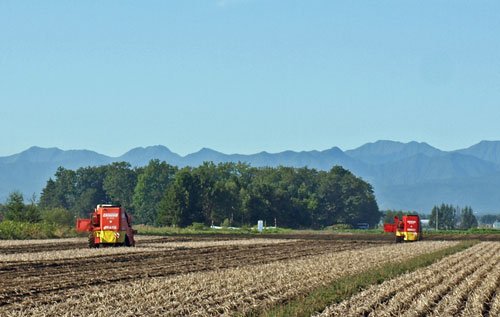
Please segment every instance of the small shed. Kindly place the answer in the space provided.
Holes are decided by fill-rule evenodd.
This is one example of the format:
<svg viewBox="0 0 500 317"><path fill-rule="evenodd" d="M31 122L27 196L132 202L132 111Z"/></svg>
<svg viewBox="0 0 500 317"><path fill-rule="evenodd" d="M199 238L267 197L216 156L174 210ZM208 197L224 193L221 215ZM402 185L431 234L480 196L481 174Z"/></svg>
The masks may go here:
<svg viewBox="0 0 500 317"><path fill-rule="evenodd" d="M500 221L495 221L492 226L494 230L495 229L500 229Z"/></svg>

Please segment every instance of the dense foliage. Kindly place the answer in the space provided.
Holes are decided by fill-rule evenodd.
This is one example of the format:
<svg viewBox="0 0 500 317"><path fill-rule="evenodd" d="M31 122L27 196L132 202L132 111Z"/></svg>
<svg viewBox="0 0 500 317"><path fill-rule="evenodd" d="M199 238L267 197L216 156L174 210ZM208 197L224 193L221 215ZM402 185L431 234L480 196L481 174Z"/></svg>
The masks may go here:
<svg viewBox="0 0 500 317"><path fill-rule="evenodd" d="M481 215L480 220L481 224L486 225L493 225L496 221L500 221L500 215L490 214L486 214L482 216Z"/></svg>
<svg viewBox="0 0 500 317"><path fill-rule="evenodd" d="M73 229L75 222L75 215L71 212L63 208L48 208L42 209L36 201L35 195L26 203L22 194L17 191L13 191L8 197L4 205L0 204L0 239L38 239L67 237L76 235Z"/></svg>
<svg viewBox="0 0 500 317"><path fill-rule="evenodd" d="M86 216L98 203L112 203L124 205L135 217L135 223L154 225L171 225L184 227L194 222L217 225L221 224L234 226L253 225L259 220L264 220L270 226L276 224L281 227L300 228L320 228L338 223L355 225L360 222L368 223L373 227L378 223L381 215L376 202L371 185L341 167L336 166L327 172L306 168L279 167L275 168L256 168L242 163L222 163L217 165L207 162L196 168L188 167L181 169L153 159L145 168L133 168L127 163L115 163L105 166L81 168L75 171L59 168L55 175L55 179L50 179L43 190L40 200L40 209L60 208L70 211L78 216Z"/></svg>
<svg viewBox="0 0 500 317"><path fill-rule="evenodd" d="M433 207L430 217L429 226L432 228L438 227L438 229L466 229L477 228L478 222L471 207L467 206L463 208L457 207L451 205L445 204L440 205L442 206L437 206Z"/></svg>
<svg viewBox="0 0 500 317"><path fill-rule="evenodd" d="M0 239L41 239L54 238L71 237L76 235L74 231L70 227L53 224L45 222L38 222L34 223L22 221L24 222L5 220L0 222Z"/></svg>
<svg viewBox="0 0 500 317"><path fill-rule="evenodd" d="M420 219L426 219L425 215L422 214L415 211L392 210L391 210L385 210L387 211L383 211L383 223L394 223L394 217L399 217L397 218L402 219L403 215L418 215L422 218Z"/></svg>

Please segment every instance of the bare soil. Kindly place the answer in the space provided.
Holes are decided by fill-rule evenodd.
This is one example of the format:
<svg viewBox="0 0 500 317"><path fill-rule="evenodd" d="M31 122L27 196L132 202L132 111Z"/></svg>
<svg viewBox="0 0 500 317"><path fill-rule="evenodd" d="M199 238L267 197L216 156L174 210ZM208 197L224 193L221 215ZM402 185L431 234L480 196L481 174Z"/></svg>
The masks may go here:
<svg viewBox="0 0 500 317"><path fill-rule="evenodd" d="M55 301L59 298L63 298L68 290L75 289L90 285L108 284L141 279L145 277L156 277L250 265L268 263L339 251L366 248L386 243L382 241L338 241L326 239L309 239L275 244L240 245L217 246L198 248L179 248L172 250L151 250L84 258L20 262L0 262L0 306L33 302ZM14 249L10 247L1 247L0 252L34 252L75 249L75 253L86 247L84 243L52 243L18 247ZM173 237L151 240L157 242L214 240L219 237ZM235 237L224 236L219 239L241 239L241 236Z"/></svg>

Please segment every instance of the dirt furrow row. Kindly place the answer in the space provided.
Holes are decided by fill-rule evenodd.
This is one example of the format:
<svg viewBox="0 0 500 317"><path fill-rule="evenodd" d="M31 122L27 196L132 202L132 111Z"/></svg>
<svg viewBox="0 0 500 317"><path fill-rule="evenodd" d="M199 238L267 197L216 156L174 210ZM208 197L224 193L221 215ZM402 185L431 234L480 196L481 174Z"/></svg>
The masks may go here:
<svg viewBox="0 0 500 317"><path fill-rule="evenodd" d="M327 252L365 248L371 245L341 242L337 243L330 241L300 241L291 243L282 243L278 245L234 246L214 247L184 250L174 250L116 255L105 257L43 262L39 263L25 263L20 266L0 266L2 285L0 292L0 306L20 301L27 296L32 296L91 285L97 285L106 283L138 279L145 277L156 277L254 264L268 263L281 260L323 254Z"/></svg>
<svg viewBox="0 0 500 317"><path fill-rule="evenodd" d="M481 304L489 300L493 306L494 291L497 286L500 244L496 242L484 242L464 251L450 256L430 266L385 282L370 288L341 303L328 307L320 316L343 316L347 315L376 316L456 316L465 309L476 312L472 315L484 316L488 308ZM474 304L478 299L481 303Z"/></svg>
<svg viewBox="0 0 500 317"><path fill-rule="evenodd" d="M60 243L42 244L24 245L20 245L4 246L0 247L0 254L10 254L25 253L46 252L50 251L63 250L80 249L85 247L85 241L80 241L82 242Z"/></svg>
<svg viewBox="0 0 500 317"><path fill-rule="evenodd" d="M473 257L466 257L456 254L446 258L439 267L435 266L423 271L418 280L426 281L426 283L417 283L415 279L406 277L397 278L385 282L383 287L375 285L354 296L350 299L342 302L334 306L327 308L323 314L330 316L353 315L360 316L376 314L377 308L391 315L387 308L391 306L403 311L407 305L411 305L414 296L442 283L446 277L457 271L458 264L462 270L477 260ZM476 251L484 251L487 247L485 246ZM390 304L395 302L399 305L395 306Z"/></svg>
<svg viewBox="0 0 500 317"><path fill-rule="evenodd" d="M397 262L400 257L404 258L430 252L454 245L453 243L424 242L410 246L388 245L371 247L341 252L332 252L300 258L293 257L288 260L269 263L225 268L165 277L137 279L123 283L82 287L41 297L27 296L24 301L0 307L0 314L7 316L24 316L57 315L69 311L74 307L78 307L78 313L83 316L107 316L111 310L114 315L129 316L223 316L242 315L252 312L256 313L265 308L307 293L312 289L345 275L354 274L380 266L388 262ZM298 245L302 250L306 245Z"/></svg>
<svg viewBox="0 0 500 317"><path fill-rule="evenodd" d="M23 243L25 240L18 241L12 240L12 243L6 244L0 244L0 254L9 254L28 253L45 252L67 250L75 250L88 248L86 238L73 238L71 239L60 239L60 241L53 239L48 243L43 240L30 240L32 243ZM138 236L138 245L149 243L159 243L172 242L191 241L193 240L200 241L208 240L208 238L192 238L180 236L178 237L165 237L143 236Z"/></svg>

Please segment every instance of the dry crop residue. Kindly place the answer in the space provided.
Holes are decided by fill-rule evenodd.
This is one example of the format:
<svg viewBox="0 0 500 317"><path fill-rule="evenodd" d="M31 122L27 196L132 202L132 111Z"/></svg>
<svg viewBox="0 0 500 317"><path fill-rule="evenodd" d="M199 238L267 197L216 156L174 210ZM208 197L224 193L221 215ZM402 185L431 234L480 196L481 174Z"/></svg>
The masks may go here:
<svg viewBox="0 0 500 317"><path fill-rule="evenodd" d="M321 285L329 283L339 277L364 271L377 267L389 262L397 262L401 258L410 257L455 245L455 242L425 242L409 245L388 245L325 241L293 241L295 242L267 245L258 245L222 246L174 251L184 253L189 262L167 252L160 258L156 271L169 266L175 273L168 274L164 271L161 277L144 277L144 264L136 263L123 272L135 278L116 282L108 285L94 284L83 287L74 286L63 291L47 291L30 296L26 296L10 302L4 300L4 305L0 309L0 315L15 316L59 315L65 312L71 312L74 307L78 307L78 313L83 316L106 316L110 315L131 316L143 315L148 316L216 316L242 314L258 310L295 297ZM198 263L190 270L183 270L194 262ZM196 255L199 250L204 252Z"/></svg>
<svg viewBox="0 0 500 317"><path fill-rule="evenodd" d="M117 255L131 253L140 253L153 252L158 249L166 250L183 249L199 248L219 246L244 245L269 244L293 242L297 240L291 240L275 239L271 240L267 239L253 239L241 240L231 239L233 240L211 241L181 241L177 242L173 241L153 242L149 240L139 243L140 247L132 248L119 248L81 249L77 251L64 249L62 250L55 250L51 251L20 253L0 254L0 262L34 262L56 260L72 259L101 256Z"/></svg>
<svg viewBox="0 0 500 317"><path fill-rule="evenodd" d="M500 296L500 242L483 242L463 251L444 258L432 265L387 281L379 285L373 286L343 302L325 309L318 317L337 316L500 316L499 306Z"/></svg>
<svg viewBox="0 0 500 317"><path fill-rule="evenodd" d="M27 253L46 252L53 251L72 250L84 248L87 246L87 238L65 238L63 239L47 239L25 240L0 240L0 255L13 254ZM142 242L151 242L164 240L166 238L155 236L138 236L137 239Z"/></svg>
<svg viewBox="0 0 500 317"><path fill-rule="evenodd" d="M73 250L73 256L64 250L66 246L61 246L62 251L47 251L46 257L51 259L28 260L26 256L40 257L35 253L21 253L17 254L22 261L0 261L0 305L3 311L8 311L11 304L19 303L52 301L64 297L69 291L91 285L106 285L112 283L113 287L126 285L131 281L152 277L172 276L187 273L266 263L277 261L351 249L367 248L381 243L369 243L283 240L267 239L268 243L250 244L248 240L231 239L224 245L206 246L212 243L221 244L215 240L211 242L205 238L198 238L200 243L205 243L205 247L170 247L172 243L177 244L180 239L162 239L166 247L162 248L145 249L140 247L134 248L111 248L95 250L84 248ZM145 245L158 240L142 240ZM57 256L62 252L61 258Z"/></svg>

